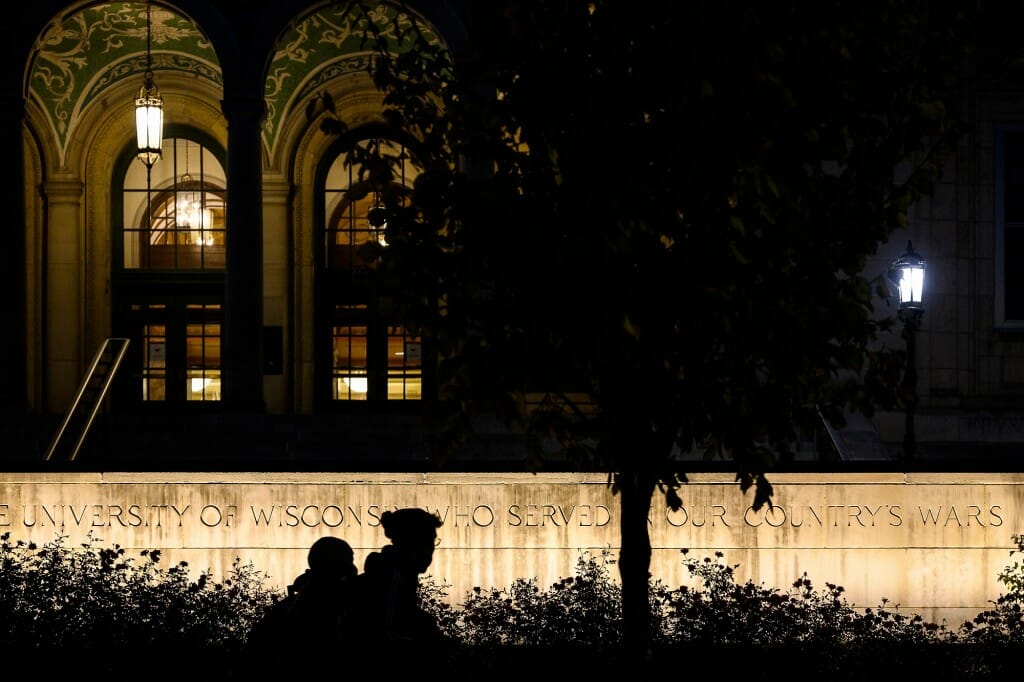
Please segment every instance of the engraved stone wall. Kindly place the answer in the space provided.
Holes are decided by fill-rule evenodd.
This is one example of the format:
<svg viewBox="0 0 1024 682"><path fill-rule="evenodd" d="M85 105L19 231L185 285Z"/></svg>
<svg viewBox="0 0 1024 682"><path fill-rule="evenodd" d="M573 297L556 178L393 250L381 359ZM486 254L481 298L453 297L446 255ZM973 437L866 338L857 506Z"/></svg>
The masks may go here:
<svg viewBox="0 0 1024 682"><path fill-rule="evenodd" d="M444 521L430 576L451 585L450 599L457 604L472 587L506 587L517 577L538 577L541 588L571 574L581 551L616 553L620 544L618 498L611 494L604 476L579 474L137 473L0 473L0 533L41 543L65 534L76 545L91 535L106 545L118 544L133 555L144 549L162 549L168 566L184 559L196 573L207 568L220 580L237 557L269 574L270 583L281 588L305 568L306 550L320 535L342 536L354 547L357 562L386 542L378 520L385 509L415 505L437 513ZM738 578L785 590L806 572L817 589L829 582L845 587L848 601L859 608L887 605L955 626L989 606L1002 590L996 575L1011 562L1012 535L1024 532L1024 474L775 474L774 508L755 511L730 474L693 474L681 491L684 507L673 513L656 497L651 514L652 576L674 587L690 581L679 554L684 547L696 558L723 552L723 562L738 565Z"/></svg>

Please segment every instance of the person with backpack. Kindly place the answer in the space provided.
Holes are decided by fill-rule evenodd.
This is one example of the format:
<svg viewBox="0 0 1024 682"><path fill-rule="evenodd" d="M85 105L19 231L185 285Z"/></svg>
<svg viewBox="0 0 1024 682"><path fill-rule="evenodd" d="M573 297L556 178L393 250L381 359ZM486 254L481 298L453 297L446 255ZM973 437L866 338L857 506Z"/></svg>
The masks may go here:
<svg viewBox="0 0 1024 682"><path fill-rule="evenodd" d="M333 665L340 638L341 615L344 611L348 586L357 574L352 547L344 539L325 535L313 543L307 555L308 568L288 586L286 596L270 607L264 616L251 630L242 653L241 676L256 674L260 676L287 675L321 670L323 665Z"/></svg>
<svg viewBox="0 0 1024 682"><path fill-rule="evenodd" d="M441 655L450 643L440 630L433 616L422 608L417 592L419 576L430 566L438 539L437 530L443 523L437 516L419 508L401 508L381 514L381 525L390 543L366 557L363 572L353 580L342 628L344 640L357 643L361 650L375 651L393 667L420 666L430 654Z"/></svg>

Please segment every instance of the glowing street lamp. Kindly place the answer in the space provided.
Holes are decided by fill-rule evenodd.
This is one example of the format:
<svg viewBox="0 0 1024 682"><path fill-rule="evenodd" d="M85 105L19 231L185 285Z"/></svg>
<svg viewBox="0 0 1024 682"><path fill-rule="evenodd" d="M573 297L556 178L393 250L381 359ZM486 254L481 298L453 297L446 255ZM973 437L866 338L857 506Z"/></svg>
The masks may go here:
<svg viewBox="0 0 1024 682"><path fill-rule="evenodd" d="M909 461L914 459L916 452L916 443L914 431L914 414L917 402L916 341L917 331L924 313L923 298L925 283L926 262L913 248L912 243L908 241L907 250L892 263L889 275L895 285L899 295L899 315L904 324L903 337L906 343L906 367L903 381L906 398L906 416L904 440L904 458Z"/></svg>

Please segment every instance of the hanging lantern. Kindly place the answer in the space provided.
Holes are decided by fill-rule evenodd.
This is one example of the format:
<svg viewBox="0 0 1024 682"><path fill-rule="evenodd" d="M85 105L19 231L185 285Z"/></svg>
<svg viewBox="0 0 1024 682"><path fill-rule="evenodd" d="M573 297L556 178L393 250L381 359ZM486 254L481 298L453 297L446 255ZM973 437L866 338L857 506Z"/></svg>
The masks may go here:
<svg viewBox="0 0 1024 682"><path fill-rule="evenodd" d="M376 239L381 246L388 246L385 236L388 218L388 212L382 201L379 192L374 192L374 198L373 205L368 209L367 220Z"/></svg>
<svg viewBox="0 0 1024 682"><path fill-rule="evenodd" d="M135 100L137 144L137 154L141 161L149 168L161 158L162 144L163 112L162 106L163 102L153 81L151 72L147 72L146 81Z"/></svg>
<svg viewBox="0 0 1024 682"><path fill-rule="evenodd" d="M162 156L163 101L155 84L151 67L151 8L147 2L147 39L145 80L135 100L137 144L137 155L149 170Z"/></svg>

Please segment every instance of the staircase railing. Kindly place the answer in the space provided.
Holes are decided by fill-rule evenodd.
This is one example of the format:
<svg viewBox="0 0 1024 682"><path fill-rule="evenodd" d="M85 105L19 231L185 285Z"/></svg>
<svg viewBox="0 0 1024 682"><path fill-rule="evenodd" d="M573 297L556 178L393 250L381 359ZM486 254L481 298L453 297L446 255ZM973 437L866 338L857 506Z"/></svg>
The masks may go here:
<svg viewBox="0 0 1024 682"><path fill-rule="evenodd" d="M68 454L68 460L73 461L78 454L87 436L128 347L129 338L107 338L97 352L44 456L44 460L49 461L68 435L74 436L75 440Z"/></svg>

